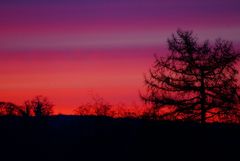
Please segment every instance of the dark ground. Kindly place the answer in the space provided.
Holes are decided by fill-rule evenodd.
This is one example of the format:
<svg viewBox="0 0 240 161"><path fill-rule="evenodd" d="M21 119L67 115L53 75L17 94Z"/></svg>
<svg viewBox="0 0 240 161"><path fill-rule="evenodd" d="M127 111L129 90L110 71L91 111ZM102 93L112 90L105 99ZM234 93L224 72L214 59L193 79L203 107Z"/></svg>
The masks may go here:
<svg viewBox="0 0 240 161"><path fill-rule="evenodd" d="M170 160L179 161L229 161L240 160L240 126L228 124L209 124L204 126L194 123L168 122L158 122L142 120L126 119L115 119L103 117L88 117L66 116L54 116L41 121L34 118L30 118L26 119L17 117L4 117L0 118L0 161L54 161L76 161L80 160L85 161L126 161L143 160L147 161L158 160L166 161Z"/></svg>

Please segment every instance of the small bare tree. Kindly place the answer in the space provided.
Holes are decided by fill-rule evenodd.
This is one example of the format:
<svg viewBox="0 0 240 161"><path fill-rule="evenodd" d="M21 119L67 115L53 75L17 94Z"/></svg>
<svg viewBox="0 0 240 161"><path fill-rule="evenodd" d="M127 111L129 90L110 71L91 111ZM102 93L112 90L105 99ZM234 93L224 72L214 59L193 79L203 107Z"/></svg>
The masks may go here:
<svg viewBox="0 0 240 161"><path fill-rule="evenodd" d="M93 96L92 98L92 102L89 102L85 104L80 105L78 108L74 110L74 114L75 113L79 115L88 115L105 116L110 116L111 114L111 109L112 105L111 105L105 101L102 97L97 96Z"/></svg>
<svg viewBox="0 0 240 161"><path fill-rule="evenodd" d="M25 101L23 109L24 113L25 116L29 116L33 115L37 117L39 117L48 116L53 114L53 107L54 105L50 102L49 101L46 97L41 96L37 96L31 100L29 100Z"/></svg>
<svg viewBox="0 0 240 161"><path fill-rule="evenodd" d="M20 106L19 111L21 116L25 117L29 117L34 115L33 108L30 100L27 100L27 102L26 100L22 106Z"/></svg>
<svg viewBox="0 0 240 161"><path fill-rule="evenodd" d="M84 104L82 104L75 109L74 108L74 112L77 116L78 115L84 116L91 115L94 113L90 110L92 110L92 104L88 103Z"/></svg>

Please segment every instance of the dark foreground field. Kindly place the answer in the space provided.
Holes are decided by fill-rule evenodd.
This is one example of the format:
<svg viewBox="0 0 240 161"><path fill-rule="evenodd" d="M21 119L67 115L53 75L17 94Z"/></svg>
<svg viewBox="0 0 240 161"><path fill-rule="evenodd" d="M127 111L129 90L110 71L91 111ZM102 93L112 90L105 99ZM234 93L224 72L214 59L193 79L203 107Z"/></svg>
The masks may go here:
<svg viewBox="0 0 240 161"><path fill-rule="evenodd" d="M13 117L9 118L5 117L0 119L0 161L39 161L37 160L46 161L46 160L53 161L71 161L75 160L90 161L98 160L109 161L125 161L144 160L146 161L157 160L168 161L166 160L185 161L213 161L222 160L227 161L240 160L240 126L230 125L213 124L204 126L192 123L184 123L158 122L129 119L114 119L102 117L88 117L66 116L55 116L42 121L31 118L26 119Z"/></svg>

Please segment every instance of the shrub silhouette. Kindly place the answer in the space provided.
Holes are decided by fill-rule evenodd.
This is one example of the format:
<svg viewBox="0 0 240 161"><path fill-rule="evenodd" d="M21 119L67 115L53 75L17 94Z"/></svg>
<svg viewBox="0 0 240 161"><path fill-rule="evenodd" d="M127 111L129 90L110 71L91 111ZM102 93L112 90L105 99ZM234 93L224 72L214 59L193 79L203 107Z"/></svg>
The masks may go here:
<svg viewBox="0 0 240 161"><path fill-rule="evenodd" d="M199 44L197 36L196 38L191 31L186 31L178 30L168 41L168 47L170 54L165 57L160 57L155 54L155 62L147 75L145 75L145 84L147 91L145 94L141 94L141 97L146 103L151 105L150 114L160 116L157 118L166 119L179 119L200 121L201 123L205 123L207 121L238 121L240 112L238 107L239 101L239 97L238 92L239 88L236 77L238 72L235 66L239 59L239 53L235 51L231 42L225 40L217 39L214 45L210 45L209 40Z"/></svg>

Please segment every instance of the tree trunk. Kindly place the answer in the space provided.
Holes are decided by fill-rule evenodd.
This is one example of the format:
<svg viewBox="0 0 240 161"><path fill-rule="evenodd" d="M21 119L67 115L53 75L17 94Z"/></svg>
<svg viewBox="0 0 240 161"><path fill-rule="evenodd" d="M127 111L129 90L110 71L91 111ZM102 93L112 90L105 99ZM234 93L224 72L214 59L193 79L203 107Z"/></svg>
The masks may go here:
<svg viewBox="0 0 240 161"><path fill-rule="evenodd" d="M200 91L200 95L201 111L201 123L204 124L206 123L206 106L205 108L206 100L205 86L204 79L204 73L205 72L201 71L201 82Z"/></svg>

